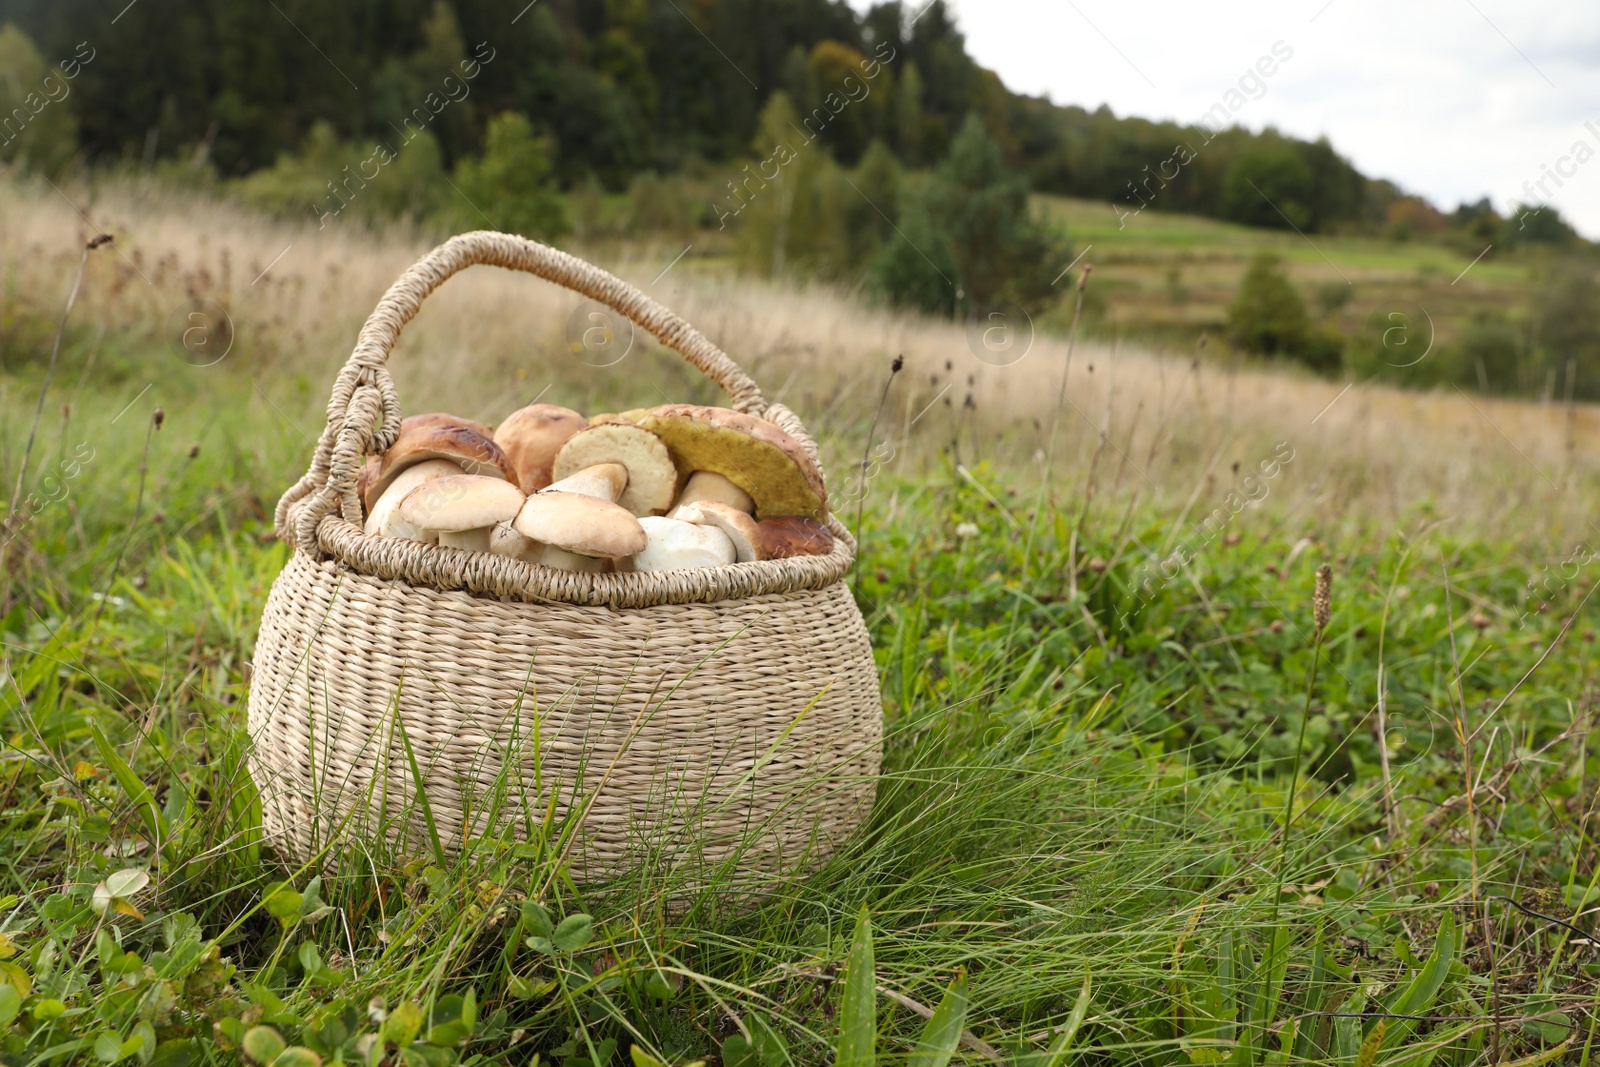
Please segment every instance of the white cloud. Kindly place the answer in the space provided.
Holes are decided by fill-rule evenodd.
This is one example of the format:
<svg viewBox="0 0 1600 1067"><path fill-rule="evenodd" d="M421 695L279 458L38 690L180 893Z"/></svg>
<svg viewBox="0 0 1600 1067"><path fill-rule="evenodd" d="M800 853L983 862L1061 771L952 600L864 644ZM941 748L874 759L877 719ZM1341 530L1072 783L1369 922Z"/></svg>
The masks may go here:
<svg viewBox="0 0 1600 1067"><path fill-rule="evenodd" d="M1106 102L1118 114L1194 122L1277 40L1286 41L1296 54L1270 81L1270 92L1241 110L1237 121L1256 129L1270 124L1302 138L1325 135L1366 174L1389 178L1448 209L1486 194L1502 212L1527 195L1525 188L1583 138L1598 154L1559 187L1546 177L1549 201L1590 237L1600 237L1600 5L1581 0L1535 5L1506 0L1240 0L1224 5L1178 0L1054 0L950 0L976 61L998 72L1011 89L1093 109Z"/></svg>

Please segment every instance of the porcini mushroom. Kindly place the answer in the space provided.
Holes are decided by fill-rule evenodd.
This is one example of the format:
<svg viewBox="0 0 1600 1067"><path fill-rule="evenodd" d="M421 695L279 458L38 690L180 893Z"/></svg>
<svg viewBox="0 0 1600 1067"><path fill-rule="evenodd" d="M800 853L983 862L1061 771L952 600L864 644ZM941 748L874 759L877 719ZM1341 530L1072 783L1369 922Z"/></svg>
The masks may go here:
<svg viewBox="0 0 1600 1067"><path fill-rule="evenodd" d="M517 486L500 478L458 474L428 481L412 489L398 504L401 518L426 534L432 534L442 546L485 552L489 550L490 534L497 524L511 520L520 512L526 498Z"/></svg>
<svg viewBox="0 0 1600 1067"><path fill-rule="evenodd" d="M668 517L682 517L677 513L686 506L703 501L713 501L731 506L748 515L753 514L755 507L753 499L744 490L724 476L711 471L694 471L689 477L673 510L668 513Z"/></svg>
<svg viewBox="0 0 1600 1067"><path fill-rule="evenodd" d="M810 555L827 555L833 551L834 537L825 525L813 519L802 517L776 517L761 520L758 524L762 540L764 559L777 559Z"/></svg>
<svg viewBox="0 0 1600 1067"><path fill-rule="evenodd" d="M747 513L727 504L709 500L703 500L698 502L679 506L673 514L677 519L701 526L716 528L726 535L735 548L736 562L752 562L766 558L760 525Z"/></svg>
<svg viewBox="0 0 1600 1067"><path fill-rule="evenodd" d="M487 424L477 420L442 412L431 412L409 416L402 420L402 426L426 426L459 425L465 426L487 437L493 437L493 430Z"/></svg>
<svg viewBox="0 0 1600 1067"><path fill-rule="evenodd" d="M628 469L620 463L598 463L582 469L548 486L539 492L554 493L571 493L600 498L611 503L618 503L629 479Z"/></svg>
<svg viewBox="0 0 1600 1067"><path fill-rule="evenodd" d="M820 470L799 442L772 422L728 409L687 405L666 405L638 415L638 425L656 433L667 446L680 470L721 474L752 498L755 516L808 516L821 519L827 515L826 492Z"/></svg>
<svg viewBox="0 0 1600 1067"><path fill-rule="evenodd" d="M463 473L501 478L512 483L517 481L516 472L507 456L492 439L461 421L447 422L435 414L404 418L397 441L382 455L378 468L366 485L364 501L370 510L395 478L408 467L426 460L441 459L453 462Z"/></svg>
<svg viewBox="0 0 1600 1067"><path fill-rule="evenodd" d="M436 536L429 536L405 520L399 513L399 505L412 490L429 481L461 474L461 468L448 460L426 460L408 467L394 478L388 487L369 509L363 528L368 535L423 541L437 540Z"/></svg>
<svg viewBox="0 0 1600 1067"><path fill-rule="evenodd" d="M593 425L572 435L562 446L553 463L552 474L555 479L565 479L586 468L599 464L621 464L627 471L627 483L614 501L636 516L659 514L671 505L677 482L677 468L666 446L656 434L631 424L618 422Z"/></svg>
<svg viewBox="0 0 1600 1067"><path fill-rule="evenodd" d="M736 559L736 549L729 537L718 528L664 517L648 516L638 520L647 535L647 544L627 561L628 568L641 573L732 564Z"/></svg>
<svg viewBox="0 0 1600 1067"><path fill-rule="evenodd" d="M569 408L551 404L530 404L507 416L494 431L493 439L508 456L516 470L520 487L527 494L547 487L555 478L551 470L555 456L566 441L589 424L583 415Z"/></svg>
<svg viewBox="0 0 1600 1067"><path fill-rule="evenodd" d="M567 570L598 571L603 569L606 560L632 555L645 547L647 539L639 520L624 508L601 496L559 489L554 485L529 497L512 522L515 532L538 544L522 557L546 566Z"/></svg>

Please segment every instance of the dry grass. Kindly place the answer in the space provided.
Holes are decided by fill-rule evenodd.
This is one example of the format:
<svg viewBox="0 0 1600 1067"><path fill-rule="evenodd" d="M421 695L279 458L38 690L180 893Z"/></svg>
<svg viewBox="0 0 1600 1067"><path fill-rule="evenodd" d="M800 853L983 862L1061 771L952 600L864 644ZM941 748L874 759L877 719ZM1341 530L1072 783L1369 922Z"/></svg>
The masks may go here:
<svg viewBox="0 0 1600 1067"><path fill-rule="evenodd" d="M1284 440L1296 450L1293 463L1271 488L1272 502L1384 524L1417 521L1419 504L1476 532L1501 532L1550 549L1589 530L1585 504L1596 479L1600 421L1593 406L1546 406L1447 393L1417 393L1323 381L1263 368L1230 366L1087 341L1077 345L1052 468L1062 498L1080 492L1092 468L1100 499L1131 493L1206 513L1234 482L1233 464L1253 465ZM323 231L262 219L226 202L127 183L55 189L0 185L0 256L5 288L6 365L17 365L18 310L53 318L84 239L101 229L116 235L115 253L93 256L77 315L84 328L147 337L152 347L168 347L172 312L190 298L210 298L227 306L238 330L235 346L219 372L247 376L302 430L316 433L328 383L370 308L397 274L432 243L429 236L399 231L379 234L340 224ZM857 460L892 356L907 357L878 430L895 446L893 469L909 475L930 468L946 448L961 462L992 461L1020 482L1042 467L1067 352L1063 338L1039 335L1024 359L1003 368L976 359L960 326L866 307L833 290L756 284L690 252L662 275L681 248L641 242L602 263L679 311L748 368L773 398L788 402L828 442L835 467ZM563 335L577 298L532 281L486 270L441 289L404 339L392 365L408 410L448 409L493 420L536 395L591 410L713 394L643 338L615 368L595 369L568 355ZM162 374L193 370L152 355Z"/></svg>

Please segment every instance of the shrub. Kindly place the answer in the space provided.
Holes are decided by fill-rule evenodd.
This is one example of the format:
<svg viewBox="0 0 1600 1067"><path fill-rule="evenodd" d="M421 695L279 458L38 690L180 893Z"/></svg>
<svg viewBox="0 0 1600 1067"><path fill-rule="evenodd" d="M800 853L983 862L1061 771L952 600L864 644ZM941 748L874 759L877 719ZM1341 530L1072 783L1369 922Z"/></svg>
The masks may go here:
<svg viewBox="0 0 1600 1067"><path fill-rule="evenodd" d="M1304 346L1311 329L1310 317L1300 296L1280 270L1281 260L1271 253L1262 252L1253 257L1234 300L1229 306L1228 333L1235 344L1243 349L1265 355L1292 354Z"/></svg>
<svg viewBox="0 0 1600 1067"><path fill-rule="evenodd" d="M551 179L551 145L549 139L536 135L526 115L507 111L489 120L484 155L475 159L464 159L456 168L455 183L469 204L463 205L462 216L467 223L543 239L558 237L571 229L565 210Z"/></svg>

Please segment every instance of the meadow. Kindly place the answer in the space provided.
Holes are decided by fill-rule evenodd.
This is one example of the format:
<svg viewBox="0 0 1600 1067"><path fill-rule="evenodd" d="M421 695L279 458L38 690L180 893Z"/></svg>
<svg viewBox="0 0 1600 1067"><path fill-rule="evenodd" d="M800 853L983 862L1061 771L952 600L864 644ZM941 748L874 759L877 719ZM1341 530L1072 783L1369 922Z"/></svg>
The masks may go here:
<svg viewBox="0 0 1600 1067"><path fill-rule="evenodd" d="M573 246L684 314L820 434L837 510L861 533L854 585L879 661L886 715L885 771L870 824L816 872L783 883L753 909L720 886L574 885L547 851L489 838L444 856L373 853L369 864L288 866L271 850L245 770L244 702L260 605L287 552L271 535L272 504L307 465L333 375L382 289L433 242L427 234L273 222L218 199L124 180L66 186L0 185L0 469L34 495L5 541L0 777L0 1059L7 1063L479 1063L800 1065L890 1062L1352 1064L1590 1063L1597 1015L1595 753L1594 508L1600 423L1592 407L1323 380L1275 368L1044 330L999 359L959 325L871 308L831 288L750 281L674 242ZM448 284L408 331L390 363L407 411L446 410L493 421L537 396L589 411L716 397L711 386L642 335L615 366L575 360L568 340L587 309L536 280L480 269ZM1091 289L1139 251L1132 241L1091 250ZM1313 614L1315 574L1328 566L1333 590L1324 625ZM84 273L52 356L79 263Z"/></svg>

